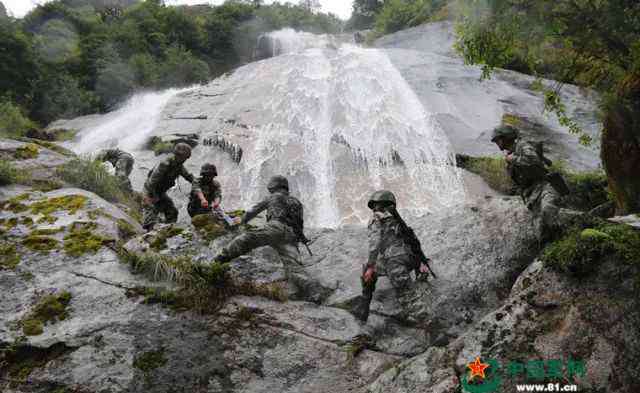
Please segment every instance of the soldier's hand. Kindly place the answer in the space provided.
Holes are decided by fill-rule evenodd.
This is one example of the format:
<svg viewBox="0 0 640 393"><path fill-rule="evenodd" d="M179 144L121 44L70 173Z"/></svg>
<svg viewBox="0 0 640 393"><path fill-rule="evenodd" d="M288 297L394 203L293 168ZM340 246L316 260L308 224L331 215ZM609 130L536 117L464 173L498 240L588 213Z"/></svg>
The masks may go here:
<svg viewBox="0 0 640 393"><path fill-rule="evenodd" d="M155 202L154 198L151 197L147 195L144 195L142 199L143 203L146 205L153 205Z"/></svg>
<svg viewBox="0 0 640 393"><path fill-rule="evenodd" d="M365 283L368 283L372 281L375 273L375 267L371 266L368 266L363 275L363 279Z"/></svg>
<svg viewBox="0 0 640 393"><path fill-rule="evenodd" d="M235 217L234 216L233 221L235 225L240 225L242 222L242 218L240 217Z"/></svg>
<svg viewBox="0 0 640 393"><path fill-rule="evenodd" d="M429 271L429 269L426 263L425 262L421 262L419 268L420 273L428 273Z"/></svg>

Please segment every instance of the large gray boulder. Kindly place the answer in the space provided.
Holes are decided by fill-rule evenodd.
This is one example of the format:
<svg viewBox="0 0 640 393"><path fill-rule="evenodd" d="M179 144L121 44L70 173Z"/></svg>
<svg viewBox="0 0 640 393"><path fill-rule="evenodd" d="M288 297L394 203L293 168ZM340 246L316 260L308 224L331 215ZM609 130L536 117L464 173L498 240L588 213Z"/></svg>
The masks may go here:
<svg viewBox="0 0 640 393"><path fill-rule="evenodd" d="M584 391L633 392L640 390L640 368L637 361L640 350L640 335L637 328L640 318L637 279L639 272L637 266L620 264L611 257L605 257L596 274L578 279L561 274L544 267L541 261L535 262L520 276L502 307L486 315L458 339L444 348L434 348L389 370L368 388L370 393L423 391L436 392L454 392L458 379L468 375L467 364L479 356L483 360L496 359L503 368L499 375L504 375L505 367L513 360L525 365L532 360L561 360L563 376L568 377L569 360L574 359L574 365L584 364L584 373L576 371L574 382ZM505 377L498 392L512 392L514 383L525 383L523 373L511 379ZM548 378L541 382L570 383L572 380Z"/></svg>

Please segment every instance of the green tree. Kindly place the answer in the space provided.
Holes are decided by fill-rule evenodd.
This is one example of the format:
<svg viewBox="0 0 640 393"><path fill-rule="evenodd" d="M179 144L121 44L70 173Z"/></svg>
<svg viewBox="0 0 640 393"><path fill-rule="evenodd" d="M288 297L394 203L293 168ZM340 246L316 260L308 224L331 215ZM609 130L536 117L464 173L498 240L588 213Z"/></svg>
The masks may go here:
<svg viewBox="0 0 640 393"><path fill-rule="evenodd" d="M571 82L597 89L601 93L604 124L601 155L612 192L620 213L640 211L640 178L637 174L640 162L640 3L634 0L558 0L551 2L540 0L494 0L487 2L471 2L459 0L458 4L463 16L458 26L458 48L468 63L483 65L485 77L496 67L510 68L528 72L536 76L552 78L561 82L553 89L543 89L547 107L558 115L560 122L573 132L580 133L579 127L567 117L558 94L563 82Z"/></svg>

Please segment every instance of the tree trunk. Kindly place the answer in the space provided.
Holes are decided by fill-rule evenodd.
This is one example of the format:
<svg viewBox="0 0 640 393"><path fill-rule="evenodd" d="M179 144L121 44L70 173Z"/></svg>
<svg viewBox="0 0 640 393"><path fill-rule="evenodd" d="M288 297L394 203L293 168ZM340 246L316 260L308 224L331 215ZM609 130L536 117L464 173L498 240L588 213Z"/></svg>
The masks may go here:
<svg viewBox="0 0 640 393"><path fill-rule="evenodd" d="M636 74L626 77L619 86L615 102L609 107L605 118L602 138L601 157L608 178L609 188L616 204L616 213L620 215L640 212L640 75Z"/></svg>

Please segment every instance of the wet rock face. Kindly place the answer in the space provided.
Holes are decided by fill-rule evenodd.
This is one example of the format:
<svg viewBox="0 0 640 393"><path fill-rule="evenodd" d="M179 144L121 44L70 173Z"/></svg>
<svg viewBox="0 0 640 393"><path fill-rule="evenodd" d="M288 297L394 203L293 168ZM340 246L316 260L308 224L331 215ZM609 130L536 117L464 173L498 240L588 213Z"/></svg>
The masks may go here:
<svg viewBox="0 0 640 393"><path fill-rule="evenodd" d="M597 169L600 163L598 156L601 124L597 117L596 98L593 93L571 85L563 85L561 97L567 108L567 114L579 124L585 132L595 139L592 147L581 146L577 138L560 125L554 115L543 112L544 105L542 95L533 89L534 77L510 71L498 70L487 80L480 80L481 72L479 68L465 65L453 48L455 34L452 22L439 22L416 27L385 36L375 41L374 46L383 49L420 99L426 110L435 114L437 121L449 138L457 154L476 156L491 156L499 154L499 150L490 142L492 129L500 124L504 114L510 114L526 120L523 125L526 133L537 140L544 140L549 149L550 157L564 160L570 168L576 170Z"/></svg>
<svg viewBox="0 0 640 393"><path fill-rule="evenodd" d="M450 381L452 371L459 377L468 374L467 364L480 355L483 360L496 359L504 368L511 360L525 363L529 360L541 359L545 361L560 360L563 365L562 374L567 377L570 358L574 360L575 381L581 389L612 392L630 392L639 390L640 372L637 361L640 350L640 340L637 325L640 315L637 293L633 279L638 276L637 267L624 267L610 259L603 262L598 273L579 280L545 269L540 261L535 262L520 276L502 307L488 314L460 337L445 348L431 349L424 354L409 360L383 374L369 389L373 392L391 391L396 392L411 391L419 386L426 391L439 391L437 387ZM511 379L506 379L498 392L511 392L515 383L525 383L523 373ZM564 382L549 377L542 382ZM425 381L423 375L438 376ZM585 365L580 373L580 364Z"/></svg>

